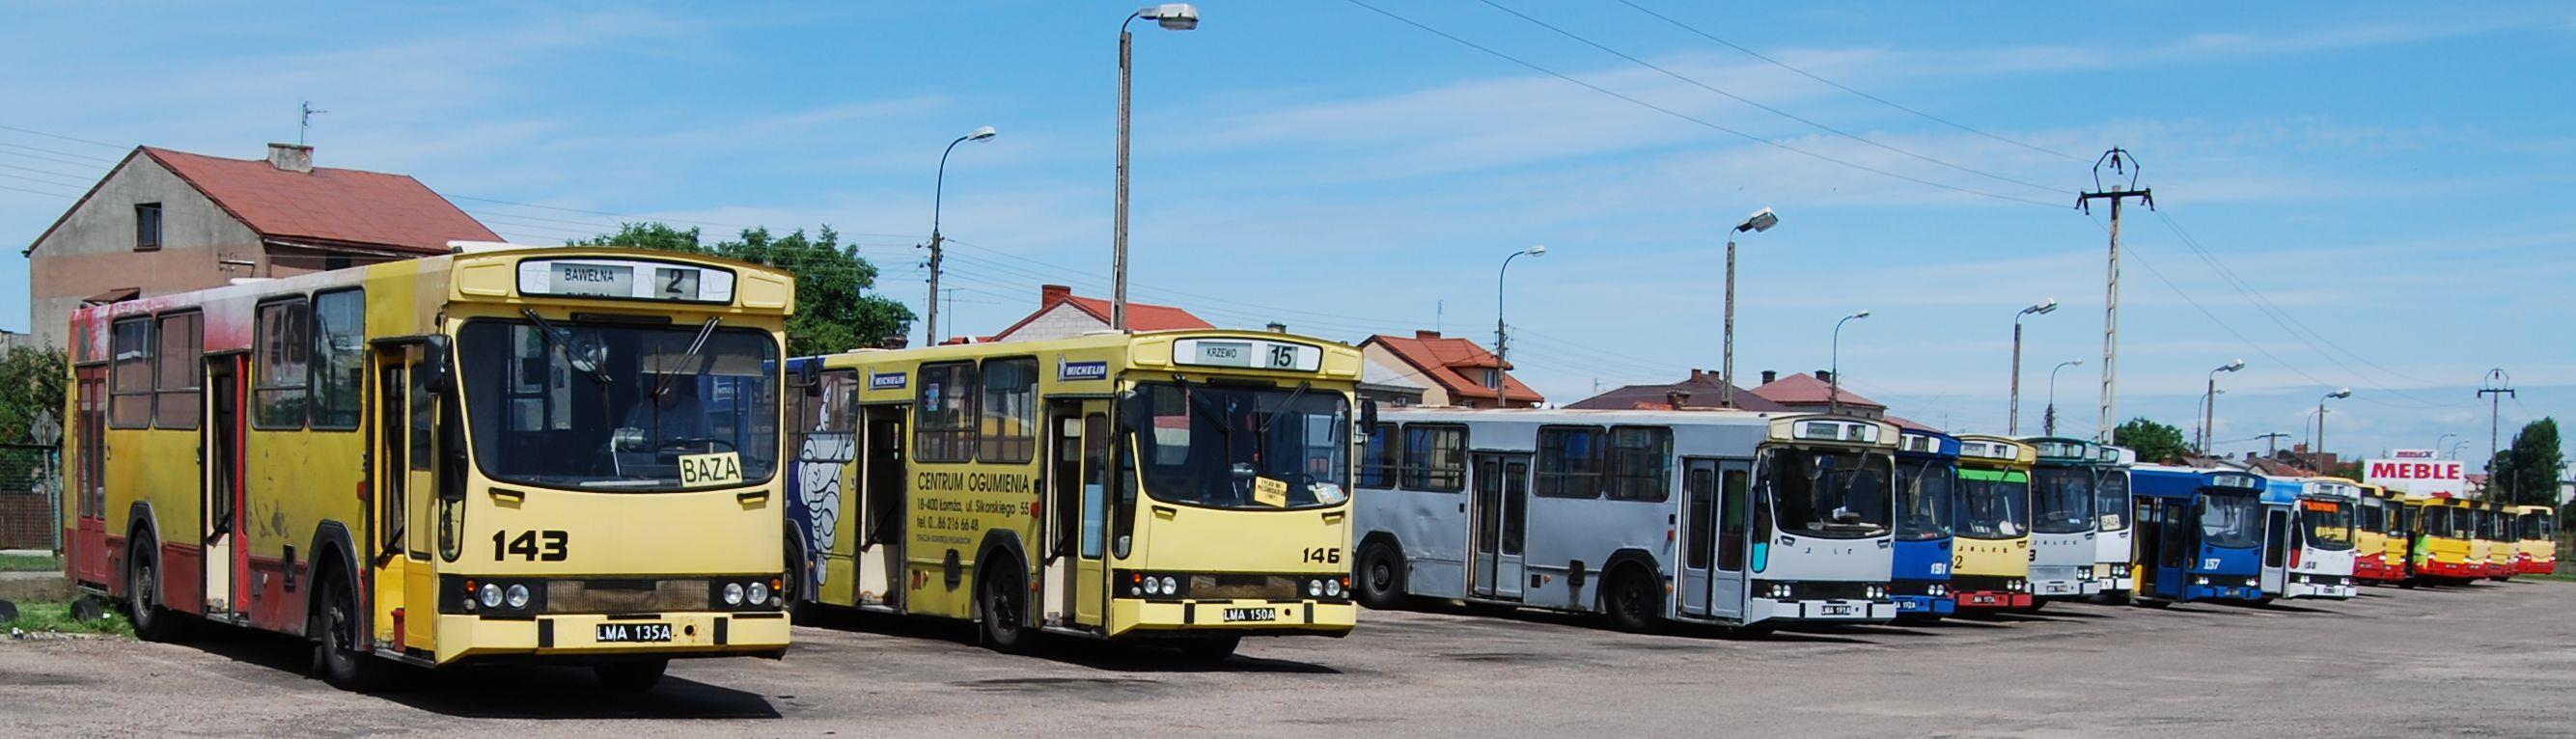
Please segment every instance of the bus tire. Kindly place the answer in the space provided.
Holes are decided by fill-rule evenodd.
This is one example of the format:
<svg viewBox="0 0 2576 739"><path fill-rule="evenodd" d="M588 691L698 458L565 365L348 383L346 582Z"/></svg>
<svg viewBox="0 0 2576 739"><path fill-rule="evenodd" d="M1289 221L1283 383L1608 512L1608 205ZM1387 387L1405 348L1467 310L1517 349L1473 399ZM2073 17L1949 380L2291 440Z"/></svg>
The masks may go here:
<svg viewBox="0 0 2576 739"><path fill-rule="evenodd" d="M978 605L981 642L987 647L1006 654L1025 654L1032 648L1035 636L1023 622L1027 594L1017 560L1006 555L987 560L992 566L979 567Z"/></svg>
<svg viewBox="0 0 2576 739"><path fill-rule="evenodd" d="M131 547L125 572L127 615L138 639L154 642L169 642L179 639L180 625L175 614L159 603L161 574L157 557L157 545L148 533L137 537Z"/></svg>
<svg viewBox="0 0 2576 739"><path fill-rule="evenodd" d="M1238 634L1195 639L1180 643L1178 649L1182 657L1191 662L1207 664L1222 663L1231 657L1239 647L1241 638Z"/></svg>
<svg viewBox="0 0 2576 739"><path fill-rule="evenodd" d="M1405 589L1405 566L1400 551L1393 545L1380 541L1373 541L1362 547L1354 576L1358 599L1362 605L1370 609L1387 610L1403 605Z"/></svg>
<svg viewBox="0 0 2576 739"><path fill-rule="evenodd" d="M321 600L312 615L313 623L308 631L316 635L316 658L326 682L340 689L361 693L372 692L384 684L389 666L370 654L359 650L361 622L356 588L345 567L335 562L324 566L326 572L318 584L317 594Z"/></svg>
<svg viewBox="0 0 2576 739"><path fill-rule="evenodd" d="M625 659L603 662L593 665L595 679L606 689L617 692L638 693L652 690L663 677L670 662L667 658Z"/></svg>
<svg viewBox="0 0 2576 739"><path fill-rule="evenodd" d="M792 526L786 533L787 544L784 555L785 573L781 580L782 592L777 595L787 612L791 624L810 625L811 613L805 606L811 565L805 553L805 547Z"/></svg>
<svg viewBox="0 0 2576 739"><path fill-rule="evenodd" d="M1603 608L1616 628L1625 632L1642 633L1654 631L1661 623L1661 590L1641 566L1628 565L1617 568L1606 582L1601 596Z"/></svg>
<svg viewBox="0 0 2576 739"><path fill-rule="evenodd" d="M2133 597L2128 604L2137 607L2156 609L2163 609L2172 605L2175 601L2159 598Z"/></svg>

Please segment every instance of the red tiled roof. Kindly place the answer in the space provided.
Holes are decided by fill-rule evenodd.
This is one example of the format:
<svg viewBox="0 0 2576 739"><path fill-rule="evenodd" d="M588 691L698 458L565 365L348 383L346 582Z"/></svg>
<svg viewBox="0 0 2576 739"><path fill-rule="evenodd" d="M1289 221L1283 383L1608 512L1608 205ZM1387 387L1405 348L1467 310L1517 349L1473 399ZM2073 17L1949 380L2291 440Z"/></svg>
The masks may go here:
<svg viewBox="0 0 2576 739"><path fill-rule="evenodd" d="M1790 405L1814 405L1832 402L1832 388L1827 382L1810 374L1792 374L1754 388L1752 393L1779 403ZM1838 392L1841 405L1884 410L1884 405L1868 399L1847 388Z"/></svg>
<svg viewBox="0 0 2576 739"><path fill-rule="evenodd" d="M328 245L370 246L425 253L447 254L449 240L500 241L501 237L411 176L315 166L310 173L279 170L265 160L238 160L142 146L139 151L163 165L263 237L310 240Z"/></svg>
<svg viewBox="0 0 2576 739"><path fill-rule="evenodd" d="M1374 335L1363 341L1361 346L1378 343L1453 396L1469 399L1494 397L1494 390L1459 370L1489 368L1500 365L1503 370L1504 398L1509 402L1543 403L1542 396L1509 374L1509 364L1503 364L1493 354L1471 340L1444 336L1435 331L1417 331L1414 337Z"/></svg>
<svg viewBox="0 0 2576 739"><path fill-rule="evenodd" d="M1059 304L1069 305L1104 324L1111 323L1112 301L1073 295L1068 287L1060 285L1041 285L1041 303L1038 309L990 337L996 340L1007 337ZM1138 332L1215 328L1211 324L1181 308L1130 301L1127 305L1128 329Z"/></svg>
<svg viewBox="0 0 2576 739"><path fill-rule="evenodd" d="M1685 409L1720 408L1721 385L1717 373L1694 369L1691 377L1679 382L1662 385L1632 385L1624 386L1563 406L1572 409L1671 409L1669 392L1678 390L1689 394L1682 400ZM1743 410L1767 412L1788 411L1787 407L1738 387L1734 394L1735 407Z"/></svg>

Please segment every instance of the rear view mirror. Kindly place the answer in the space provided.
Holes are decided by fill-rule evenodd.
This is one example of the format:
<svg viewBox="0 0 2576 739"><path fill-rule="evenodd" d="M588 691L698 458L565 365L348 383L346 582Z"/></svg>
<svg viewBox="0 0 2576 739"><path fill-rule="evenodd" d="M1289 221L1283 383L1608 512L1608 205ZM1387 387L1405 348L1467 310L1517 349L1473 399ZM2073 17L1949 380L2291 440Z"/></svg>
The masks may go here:
<svg viewBox="0 0 2576 739"><path fill-rule="evenodd" d="M424 355L418 371L423 375L422 380L425 387L430 388L432 393L442 392L446 386L451 369L451 346L449 338L444 335L431 335L426 339Z"/></svg>
<svg viewBox="0 0 2576 739"><path fill-rule="evenodd" d="M1379 408L1377 402L1373 399L1363 399L1360 405L1359 424L1364 432L1372 429L1379 424Z"/></svg>

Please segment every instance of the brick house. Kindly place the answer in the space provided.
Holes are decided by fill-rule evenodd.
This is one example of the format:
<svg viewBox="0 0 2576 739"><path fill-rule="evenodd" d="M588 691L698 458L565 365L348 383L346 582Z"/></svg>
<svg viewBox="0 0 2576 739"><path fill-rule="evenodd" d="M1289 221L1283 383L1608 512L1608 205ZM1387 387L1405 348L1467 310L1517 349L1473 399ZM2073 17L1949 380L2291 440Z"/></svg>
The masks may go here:
<svg viewBox="0 0 2576 739"><path fill-rule="evenodd" d="M1509 374L1509 365L1470 339L1446 337L1435 331L1418 331L1411 337L1372 335L1359 344L1365 360L1398 370L1425 385L1420 401L1423 405L1474 408L1497 408L1497 392L1492 386L1498 378L1503 385L1501 407L1539 407L1545 398Z"/></svg>
<svg viewBox="0 0 2576 739"><path fill-rule="evenodd" d="M982 341L1032 341L1073 337L1111 328L1112 303L1107 300L1073 295L1069 287L1062 285L1041 285L1039 309ZM1127 307L1128 329L1139 332L1214 328L1211 324L1181 308L1130 301Z"/></svg>
<svg viewBox="0 0 2576 739"><path fill-rule="evenodd" d="M501 237L411 176L312 166L312 147L271 143L267 160L231 159L150 147L136 147L21 254L29 260L31 329L40 344L64 346L69 312L87 302L106 302L222 286L237 278L277 277L445 253L450 240L498 241Z"/></svg>
<svg viewBox="0 0 2576 739"><path fill-rule="evenodd" d="M1673 383L1657 385L1627 385L1566 405L1573 409L1669 409L1698 410L1722 408L1720 400L1725 385L1718 372L1694 368L1687 379ZM1733 391L1734 407L1744 410L1762 412L1787 412L1788 407L1737 386Z"/></svg>
<svg viewBox="0 0 2576 739"><path fill-rule="evenodd" d="M1793 374L1782 378L1773 371L1762 371L1763 384L1753 389L1753 393L1795 412L1808 413L1826 412L1835 405L1830 372L1819 370L1812 374ZM1839 404L1843 413L1876 419L1885 417L1886 406L1862 396L1846 387L1839 390Z"/></svg>

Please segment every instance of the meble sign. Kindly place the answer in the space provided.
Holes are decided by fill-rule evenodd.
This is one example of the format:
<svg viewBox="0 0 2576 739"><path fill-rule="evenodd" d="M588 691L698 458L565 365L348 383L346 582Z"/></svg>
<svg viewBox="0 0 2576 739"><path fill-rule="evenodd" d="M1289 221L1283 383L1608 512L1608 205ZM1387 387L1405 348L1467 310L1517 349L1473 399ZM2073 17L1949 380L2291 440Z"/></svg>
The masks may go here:
<svg viewBox="0 0 2576 739"><path fill-rule="evenodd" d="M2465 486L2464 463L2458 460L2418 459L2368 459L2364 462L2365 482L2414 495L2430 495L2446 493L2457 496L2463 493Z"/></svg>

